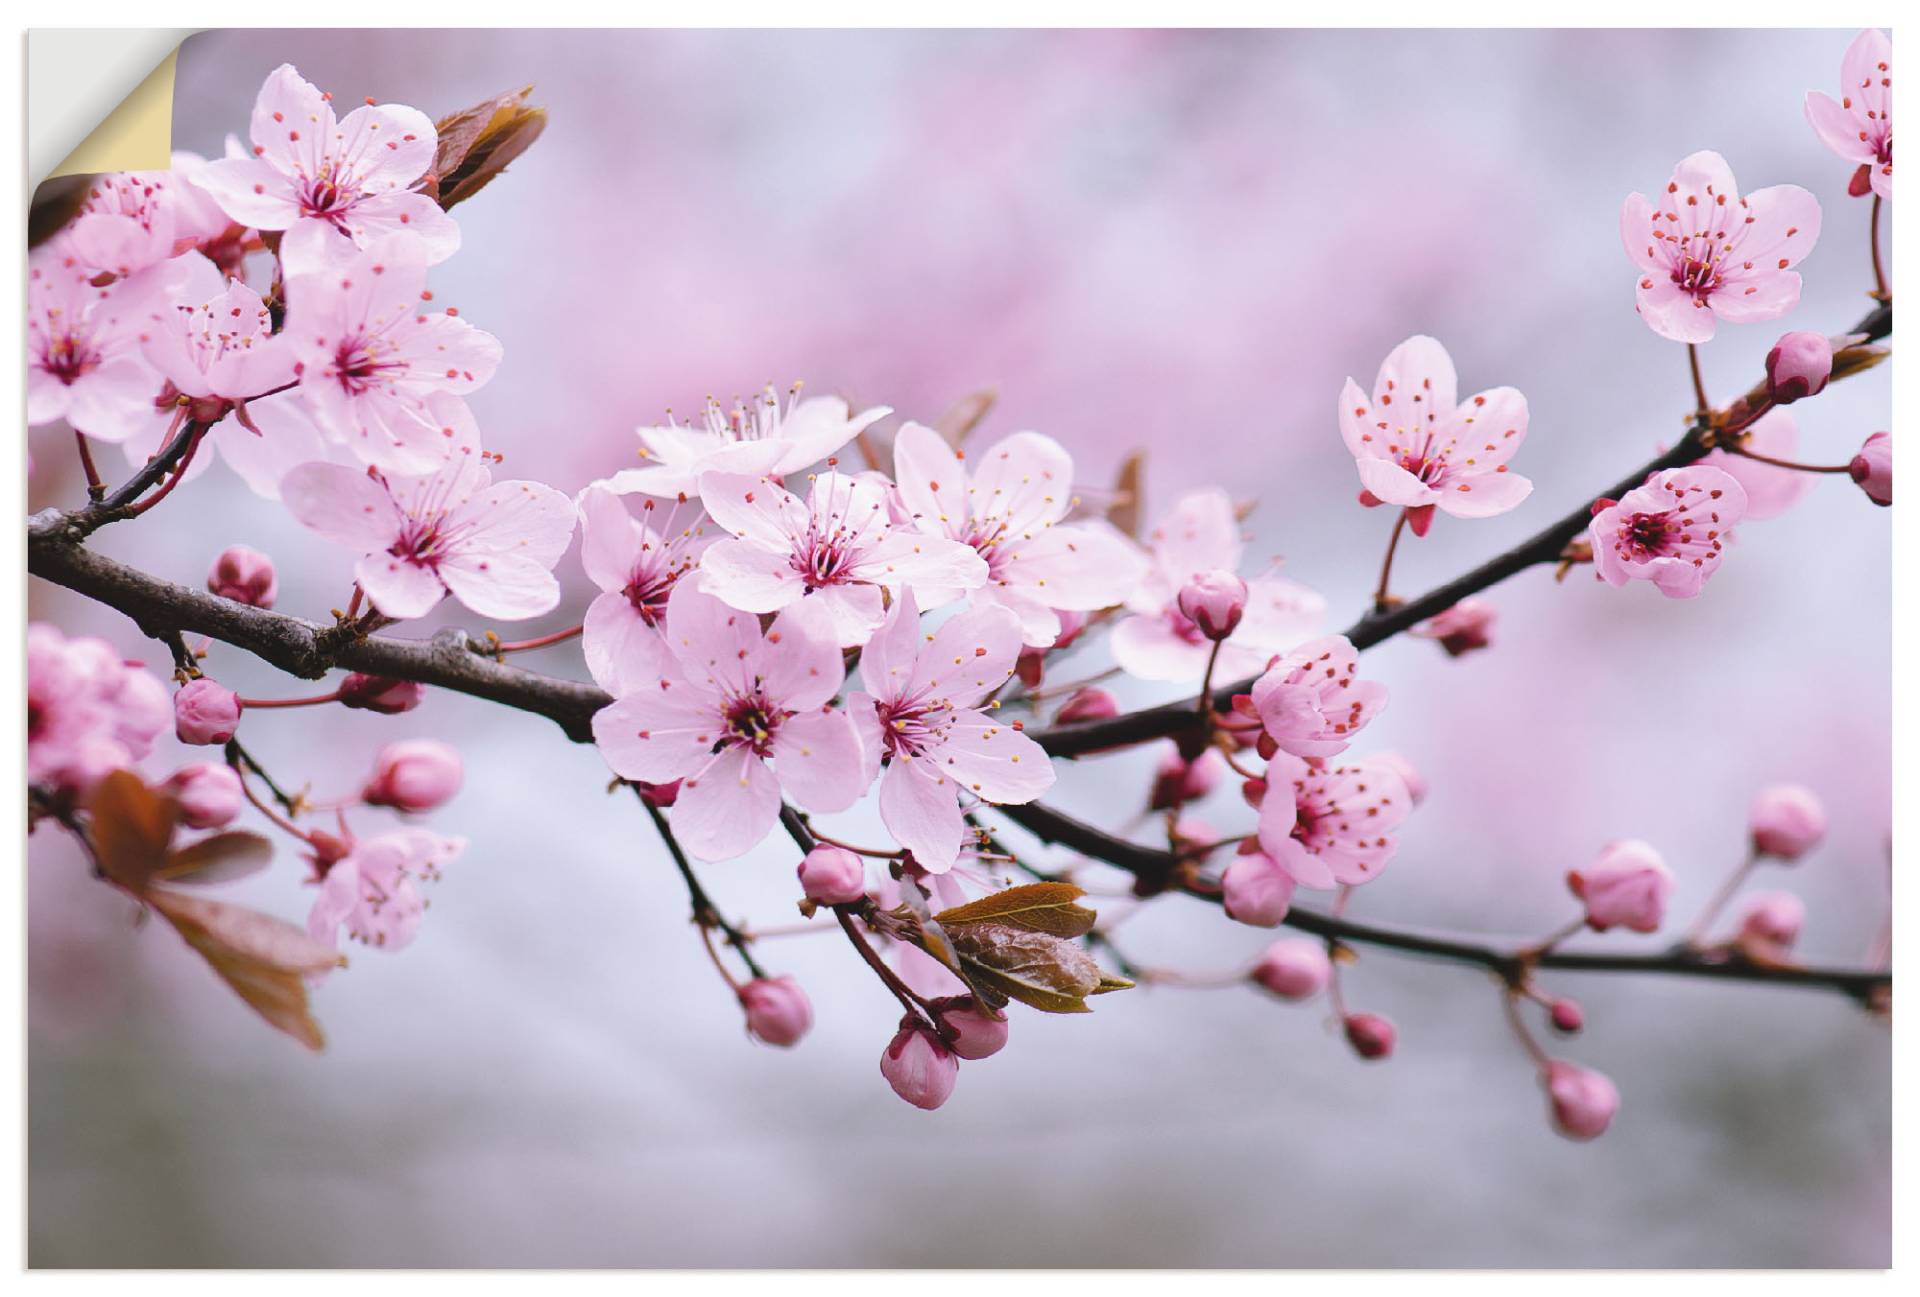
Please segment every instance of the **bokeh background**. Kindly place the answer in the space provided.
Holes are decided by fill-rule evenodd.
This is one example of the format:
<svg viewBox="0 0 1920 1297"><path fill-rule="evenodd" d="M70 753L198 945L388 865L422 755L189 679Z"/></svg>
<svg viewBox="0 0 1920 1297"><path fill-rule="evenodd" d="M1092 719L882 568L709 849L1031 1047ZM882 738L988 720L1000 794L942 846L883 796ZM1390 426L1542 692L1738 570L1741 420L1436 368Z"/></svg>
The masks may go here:
<svg viewBox="0 0 1920 1297"><path fill-rule="evenodd" d="M325 796L355 788L381 741L437 734L464 748L469 785L435 824L473 839L403 955L362 952L316 996L332 1044L316 1058L260 1027L166 930L143 927L49 834L30 847L30 1258L35 1265L890 1266L1883 1266L1890 1259L1887 1032L1834 994L1564 975L1592 1025L1559 1051L1613 1075L1626 1099L1613 1132L1589 1147L1562 1142L1483 977L1376 952L1348 974L1349 999L1400 1023L1399 1055L1363 1066L1336 1037L1323 1005L1288 1007L1248 991L1139 990L1065 1021L1017 1011L1009 1050L964 1070L954 1101L930 1116L895 1101L874 1066L898 1014L840 941L795 936L765 946L814 996L818 1028L792 1053L753 1046L687 925L681 888L631 799L606 796L602 761L536 719L442 696L398 719L330 710L250 716L244 738L272 770ZM1533 431L1515 466L1538 484L1525 508L1402 547L1400 585L1420 589L1532 531L1675 436L1689 400L1683 351L1637 321L1617 208L1696 148L1723 151L1746 189L1791 180L1821 197L1826 221L1799 309L1778 326L1725 327L1704 354L1708 384L1723 400L1747 386L1782 327L1839 330L1867 306L1867 209L1801 118L1804 91L1834 88L1849 32L777 33L243 31L196 36L179 59L175 145L217 154L271 67L288 60L346 105L370 95L440 113L532 81L552 120L537 148L458 214L466 247L433 277L437 297L504 341L506 364L472 405L508 471L572 489L633 461L632 426L701 399L798 379L926 419L982 384L1002 395L981 439L1032 426L1062 440L1090 486L1146 448L1150 514L1203 482L1259 499L1249 551L1328 593L1337 626L1361 608L1391 517L1352 505L1357 484L1334 423L1336 393L1414 331L1449 345L1466 391L1510 382L1530 397ZM1561 876L1618 835L1651 839L1678 873L1677 915L1692 913L1741 854L1747 797L1773 779L1812 784L1833 814L1826 847L1765 879L1808 900L1807 955L1858 962L1885 915L1890 803L1889 519L1832 479L1780 520L1741 527L1737 552L1696 602L1530 573L1497 589L1499 647L1458 662L1407 638L1368 655L1394 700L1367 740L1413 758L1433 783L1388 877L1355 899L1365 918L1503 934L1544 932L1570 913ZM277 557L286 609L319 616L345 596L350 562L216 469L152 521L102 532L102 548L190 584L234 541ZM1268 939L1176 897L1131 918L1118 934L1135 960L1202 970L1232 967ZM1884 368L1799 407L1807 459L1843 460L1890 409ZM781 840L705 874L727 909L765 924L792 919L791 852ZM1139 805L1153 753L1062 769L1056 802L1115 825ZM31 612L161 661L130 623L34 583ZM34 507L79 497L62 430L35 432ZM292 857L233 894L295 918L309 903ZM286 696L304 688L217 647L209 668L244 694ZM524 633L570 624L592 591L569 555L566 606ZM1230 832L1249 818L1229 791L1203 814ZM531 664L581 675L571 645Z"/></svg>

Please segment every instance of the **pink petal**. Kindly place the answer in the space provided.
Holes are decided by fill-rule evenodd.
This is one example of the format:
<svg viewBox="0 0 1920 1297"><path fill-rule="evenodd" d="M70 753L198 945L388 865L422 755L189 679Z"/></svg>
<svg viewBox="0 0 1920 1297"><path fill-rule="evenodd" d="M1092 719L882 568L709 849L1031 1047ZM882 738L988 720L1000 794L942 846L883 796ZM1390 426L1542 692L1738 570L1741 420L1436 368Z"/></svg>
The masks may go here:
<svg viewBox="0 0 1920 1297"><path fill-rule="evenodd" d="M1359 476L1367 490L1386 504L1413 507L1436 503L1438 498L1435 491L1397 463L1383 458L1363 458L1356 461Z"/></svg>
<svg viewBox="0 0 1920 1297"><path fill-rule="evenodd" d="M645 688L657 688L660 676L671 668L671 655L660 632L649 625L622 591L601 593L590 605L583 622L582 643L583 656L589 672L599 686L616 697Z"/></svg>
<svg viewBox="0 0 1920 1297"><path fill-rule="evenodd" d="M581 564L589 578L604 592L619 592L626 587L641 556L646 537L641 526L617 495L605 487L595 484L583 490L578 501L581 524Z"/></svg>
<svg viewBox="0 0 1920 1297"><path fill-rule="evenodd" d="M1125 618L1116 624L1109 640L1109 648L1117 664L1128 674L1140 679L1184 683L1199 682L1211 650L1206 643L1192 644L1181 638L1158 616L1135 615Z"/></svg>
<svg viewBox="0 0 1920 1297"><path fill-rule="evenodd" d="M781 786L794 802L809 810L829 813L847 809L864 794L867 786L862 777L865 766L862 743L847 712L812 711L793 716L781 725L773 743L774 770Z"/></svg>
<svg viewBox="0 0 1920 1297"><path fill-rule="evenodd" d="M357 107L338 123L339 140L332 150L361 188L374 193L405 189L420 178L433 163L438 137L432 120L417 109L396 103Z"/></svg>
<svg viewBox="0 0 1920 1297"><path fill-rule="evenodd" d="M323 173L327 149L333 144L336 127L335 115L325 97L289 64L282 64L269 74L258 95L251 118L250 135L257 155L283 174L316 177ZM221 164L212 163L208 171Z"/></svg>
<svg viewBox="0 0 1920 1297"><path fill-rule="evenodd" d="M970 608L945 620L920 652L909 691L947 700L953 707L972 707L1009 680L1023 642L1019 619L1006 609L992 605Z"/></svg>
<svg viewBox="0 0 1920 1297"><path fill-rule="evenodd" d="M1715 312L1700 304L1691 293L1682 289L1669 278L1645 274L1636 285L1637 309L1650 328L1661 336L1677 342L1701 343L1711 339L1715 331Z"/></svg>
<svg viewBox="0 0 1920 1297"><path fill-rule="evenodd" d="M595 743L612 770L623 778L664 784L700 772L712 759L712 747L724 734L715 696L682 681L667 680L622 696L593 716L592 727Z"/></svg>
<svg viewBox="0 0 1920 1297"><path fill-rule="evenodd" d="M1713 314L1729 323L1750 323L1776 319L1793 309L1800 299L1802 281L1798 272L1775 270L1749 278L1737 278L1730 275L1726 284L1712 294L1709 303Z"/></svg>
<svg viewBox="0 0 1920 1297"><path fill-rule="evenodd" d="M1374 417L1411 431L1427 428L1452 413L1457 402L1457 375L1449 354L1436 339L1418 334L1395 347L1380 367L1373 393Z"/></svg>
<svg viewBox="0 0 1920 1297"><path fill-rule="evenodd" d="M678 581L668 599L665 624L667 644L690 681L711 682L731 693L744 693L749 683L747 663L761 648L760 624L752 613L740 611L697 589L693 581Z"/></svg>
<svg viewBox="0 0 1920 1297"><path fill-rule="evenodd" d="M1654 237L1659 219L1656 206L1643 193L1633 192L1623 202L1619 225L1623 246L1635 266L1647 273L1661 275L1668 273L1670 266L1668 259L1663 255L1660 242Z"/></svg>
<svg viewBox="0 0 1920 1297"><path fill-rule="evenodd" d="M956 862L966 832L954 782L921 760L895 759L881 779L878 810L888 831L900 846L913 853L916 862L931 873L945 873Z"/></svg>
<svg viewBox="0 0 1920 1297"><path fill-rule="evenodd" d="M920 613L914 591L904 588L881 625L864 647L859 662L860 677L866 693L880 699L896 701L907 695L914 679L917 660L925 641L919 627Z"/></svg>
<svg viewBox="0 0 1920 1297"><path fill-rule="evenodd" d="M956 711L945 744L925 759L934 761L968 793L995 804L1024 804L1044 794L1055 782L1055 773L1045 751L1013 726L980 711Z"/></svg>
<svg viewBox="0 0 1920 1297"><path fill-rule="evenodd" d="M501 620L520 620L540 615L558 607L561 595L559 584L547 564L528 554L460 551L442 559L438 567L440 578L462 604L481 616Z"/></svg>
<svg viewBox="0 0 1920 1297"><path fill-rule="evenodd" d="M281 479L301 464L325 460L328 448L296 392L288 392L248 403L247 415L260 432L249 431L235 416L223 419L210 434L213 446L255 494L274 501L281 498Z"/></svg>
<svg viewBox="0 0 1920 1297"><path fill-rule="evenodd" d="M768 697L781 707L792 710L807 710L825 705L835 697L844 681L845 669L834 619L817 597L798 602L780 614L769 627L763 644L757 646L748 659L750 670L761 679Z"/></svg>
<svg viewBox="0 0 1920 1297"><path fill-rule="evenodd" d="M1091 611L1119 605L1131 595L1147 572L1147 560L1139 547L1116 530L1102 525L1076 523L1051 526L1018 546L1011 547L1001 560L999 580L1053 609Z"/></svg>
<svg viewBox="0 0 1920 1297"><path fill-rule="evenodd" d="M970 513L975 518L1003 519L1013 534L1026 533L1064 518L1072 504L1072 459L1056 440L1034 432L1017 432L988 447L973 458Z"/></svg>
<svg viewBox="0 0 1920 1297"><path fill-rule="evenodd" d="M1702 462L1723 470L1741 484L1747 496L1746 518L1760 520L1774 517L1786 511L1812 488L1816 475L1775 466L1715 449ZM1793 460L1798 451L1799 431L1792 412L1777 407L1753 423L1743 444L1750 450L1775 458Z"/></svg>
<svg viewBox="0 0 1920 1297"><path fill-rule="evenodd" d="M578 515L573 504L563 493L541 483L520 480L492 483L467 504L449 511L449 526L465 526L459 549L479 554L515 554L550 569L568 548Z"/></svg>
<svg viewBox="0 0 1920 1297"><path fill-rule="evenodd" d="M675 833L689 852L705 860L725 860L742 854L763 840L778 819L781 785L765 763L748 749L735 747L715 758L704 771L683 781L671 818Z"/></svg>
<svg viewBox="0 0 1920 1297"><path fill-rule="evenodd" d="M1373 411L1371 400L1350 376L1343 387L1338 406L1338 420L1343 440L1349 452L1357 458L1376 457L1386 454L1385 443L1380 437L1379 418Z"/></svg>
<svg viewBox="0 0 1920 1297"><path fill-rule="evenodd" d="M1215 568L1237 571L1243 551L1243 541L1231 498L1220 488L1206 488L1183 495L1170 515L1148 535L1157 566L1175 589L1199 572Z"/></svg>
<svg viewBox="0 0 1920 1297"><path fill-rule="evenodd" d="M285 230L300 219L301 211L294 186L287 175L265 162L254 158L235 158L211 161L195 176L194 183L208 194L235 223L258 230Z"/></svg>
<svg viewBox="0 0 1920 1297"><path fill-rule="evenodd" d="M788 553L767 548L754 541L729 537L714 542L701 557L699 587L741 611L771 613L792 604L806 592L804 578L794 569Z"/></svg>
<svg viewBox="0 0 1920 1297"><path fill-rule="evenodd" d="M901 501L926 534L951 537L961 534L969 517L968 476L965 463L939 434L921 424L909 422L900 429L893 444L894 474Z"/></svg>
<svg viewBox="0 0 1920 1297"><path fill-rule="evenodd" d="M300 465L281 477L280 497L297 521L326 538L363 554L383 551L396 542L405 522L390 492L360 469L322 462Z"/></svg>
<svg viewBox="0 0 1920 1297"><path fill-rule="evenodd" d="M1806 118L1823 144L1841 158L1854 163L1873 163L1877 161L1877 153L1872 143L1862 138L1863 124L1859 117L1822 92L1812 90L1806 95L1804 110Z"/></svg>
<svg viewBox="0 0 1920 1297"><path fill-rule="evenodd" d="M764 478L737 474L705 473L700 477L700 495L707 512L719 526L737 537L767 549L785 552L791 551L793 537L807 529L808 508L777 483Z"/></svg>
<svg viewBox="0 0 1920 1297"><path fill-rule="evenodd" d="M981 588L987 580L988 566L976 550L966 544L904 529L893 531L867 550L850 569L853 578L897 589L909 583L923 590L935 588L964 591Z"/></svg>
<svg viewBox="0 0 1920 1297"><path fill-rule="evenodd" d="M1821 230L1821 209L1817 199L1805 189L1791 184L1766 187L1747 196L1747 219L1735 224L1728 257L1740 261L1742 270L1758 272L1782 270L1797 263L1812 251Z"/></svg>
<svg viewBox="0 0 1920 1297"><path fill-rule="evenodd" d="M161 387L158 373L138 354L110 359L72 384L66 418L74 428L100 441L119 442L145 431L154 417L154 401Z"/></svg>
<svg viewBox="0 0 1920 1297"><path fill-rule="evenodd" d="M355 566L355 577L377 610L390 617L408 619L423 617L437 605L447 592L440 577L430 568L383 553L373 553L364 556Z"/></svg>
<svg viewBox="0 0 1920 1297"><path fill-rule="evenodd" d="M1482 518L1496 515L1516 507L1532 492L1532 482L1518 474L1500 471L1481 473L1451 477L1433 500L1444 513L1461 518Z"/></svg>

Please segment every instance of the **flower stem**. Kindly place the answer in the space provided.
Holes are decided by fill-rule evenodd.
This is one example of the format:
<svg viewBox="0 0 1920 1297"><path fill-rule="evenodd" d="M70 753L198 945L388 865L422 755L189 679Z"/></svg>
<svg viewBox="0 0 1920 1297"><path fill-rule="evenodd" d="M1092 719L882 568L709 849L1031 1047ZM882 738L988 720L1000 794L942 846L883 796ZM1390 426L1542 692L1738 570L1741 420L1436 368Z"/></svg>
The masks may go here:
<svg viewBox="0 0 1920 1297"><path fill-rule="evenodd" d="M851 913L857 906L833 906L836 918L849 940L864 960L907 1011L909 1015L924 1015L929 1025L939 1031L940 1025L930 1006L908 987L877 953L858 929Z"/></svg>
<svg viewBox="0 0 1920 1297"><path fill-rule="evenodd" d="M635 787L636 795L648 812L686 886L693 912L693 918L718 966L718 957L711 944L710 929L719 929L755 978L764 978L766 974L751 953L748 940L739 929L725 920L706 892L662 812ZM722 966L722 975L737 992L738 986Z"/></svg>
<svg viewBox="0 0 1920 1297"><path fill-rule="evenodd" d="M1811 465L1777 458L1745 448L1736 442L1730 442L1721 447L1730 453L1783 469L1820 474L1850 473L1851 464L1824 465Z"/></svg>
<svg viewBox="0 0 1920 1297"><path fill-rule="evenodd" d="M196 452L208 429L208 425L195 422L192 426L186 448L167 479L153 494L128 506L124 516L130 518L141 516L169 495L181 482Z"/></svg>
<svg viewBox="0 0 1920 1297"><path fill-rule="evenodd" d="M106 487L98 472L85 433L76 431L75 436L80 460L86 480L89 498L94 504L104 498Z"/></svg>
<svg viewBox="0 0 1920 1297"><path fill-rule="evenodd" d="M1379 579L1373 600L1375 613L1384 613L1390 606L1389 588L1391 572L1399 540L1407 522L1408 512L1403 508L1398 513L1382 565Z"/></svg>
<svg viewBox="0 0 1920 1297"><path fill-rule="evenodd" d="M1699 916L1689 928L1684 939L1684 945L1697 946L1713 922L1739 889L1759 861L1758 852L1750 852L1743 862L1729 875Z"/></svg>
<svg viewBox="0 0 1920 1297"><path fill-rule="evenodd" d="M1527 1027L1519 1011L1520 992L1515 987L1503 988L1502 999L1508 1021L1517 1039L1536 1066L1543 1071L1547 1069L1550 1060Z"/></svg>
<svg viewBox="0 0 1920 1297"><path fill-rule="evenodd" d="M1696 415L1702 418L1711 412L1711 404L1705 391L1697 344L1689 343L1687 347L1691 378L1696 400Z"/></svg>
<svg viewBox="0 0 1920 1297"><path fill-rule="evenodd" d="M1883 302L1890 300L1880 249L1880 221L1882 198L1876 193L1871 204L1870 221L1870 246L1875 285L1874 298Z"/></svg>
<svg viewBox="0 0 1920 1297"><path fill-rule="evenodd" d="M243 709L295 708L326 704L338 701L340 697L339 690L313 697L285 699L267 699L237 698Z"/></svg>
<svg viewBox="0 0 1920 1297"><path fill-rule="evenodd" d="M582 634L584 627L582 623L559 631L521 641L501 642L496 638L492 649L496 653L506 653L536 649L567 641ZM488 637L493 638L490 631Z"/></svg>

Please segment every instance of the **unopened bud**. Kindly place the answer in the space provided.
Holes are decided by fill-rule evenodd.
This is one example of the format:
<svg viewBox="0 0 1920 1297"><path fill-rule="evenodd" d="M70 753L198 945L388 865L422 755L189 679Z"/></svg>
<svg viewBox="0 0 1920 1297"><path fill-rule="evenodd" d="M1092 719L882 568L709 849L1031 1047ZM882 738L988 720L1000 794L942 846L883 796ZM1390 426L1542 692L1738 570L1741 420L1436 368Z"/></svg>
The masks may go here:
<svg viewBox="0 0 1920 1297"><path fill-rule="evenodd" d="M1343 1024L1347 1040L1361 1058L1369 1061L1385 1059L1391 1055L1396 1042L1396 1031L1390 1021L1381 1016L1369 1013L1347 1015Z"/></svg>
<svg viewBox="0 0 1920 1297"><path fill-rule="evenodd" d="M222 745L232 738L237 728L242 708L237 696L210 678L202 677L189 682L174 694L176 736L184 743L203 745Z"/></svg>
<svg viewBox="0 0 1920 1297"><path fill-rule="evenodd" d="M884 1050L880 1063L881 1072L896 1094L908 1103L925 1110L938 1109L950 1096L957 1079L959 1058L916 1016L909 1015L902 1018L900 1028Z"/></svg>
<svg viewBox="0 0 1920 1297"><path fill-rule="evenodd" d="M417 708L423 696L423 687L416 682L392 679L355 672L343 678L338 690L339 702L350 708L369 710L383 714L398 714Z"/></svg>
<svg viewBox="0 0 1920 1297"><path fill-rule="evenodd" d="M1892 462L1890 433L1882 431L1872 434L1849 464L1849 474L1873 503L1883 506L1890 506L1892 502Z"/></svg>
<svg viewBox="0 0 1920 1297"><path fill-rule="evenodd" d="M167 779L164 786L179 806L182 823L193 829L219 828L231 822L239 813L243 799L243 791L237 774L226 764L204 762L183 766Z"/></svg>
<svg viewBox="0 0 1920 1297"><path fill-rule="evenodd" d="M777 1047L791 1047L804 1037L812 1024L811 1003L794 978L783 976L774 978L755 978L739 990L739 1000L745 1012L747 1030L757 1039Z"/></svg>
<svg viewBox="0 0 1920 1297"><path fill-rule="evenodd" d="M860 900L865 893L865 866L857 855L841 848L822 844L814 847L803 859L796 872L807 899L823 905L846 904Z"/></svg>
<svg viewBox="0 0 1920 1297"><path fill-rule="evenodd" d="M666 783L657 784L640 781L633 781L633 785L646 803L657 808L670 808L676 803L681 786L681 780L674 780Z"/></svg>
<svg viewBox="0 0 1920 1297"><path fill-rule="evenodd" d="M1774 891L1755 894L1746 901L1739 921L1738 940L1742 948L1752 954L1777 957L1786 954L1798 940L1806 915L1804 903L1792 893Z"/></svg>
<svg viewBox="0 0 1920 1297"><path fill-rule="evenodd" d="M945 997L931 1001L931 1005L941 1026L949 1033L946 1044L957 1057L970 1061L987 1058L999 1052L1007 1043L1009 1027L1006 1018L990 1015L971 997Z"/></svg>
<svg viewBox="0 0 1920 1297"><path fill-rule="evenodd" d="M1550 1099L1552 1122L1557 1132L1570 1139L1583 1142L1596 1138L1606 1131L1619 1107L1620 1097L1614 1084L1601 1073L1561 1060L1550 1060L1541 1075Z"/></svg>
<svg viewBox="0 0 1920 1297"><path fill-rule="evenodd" d="M1821 802L1812 791L1800 785L1783 784L1766 787L1756 794L1750 806L1749 823L1752 846L1756 853L1789 862L1797 860L1822 840L1827 829L1827 817Z"/></svg>
<svg viewBox="0 0 1920 1297"><path fill-rule="evenodd" d="M1244 614L1249 592L1245 581L1233 573L1222 569L1212 569L1195 575L1178 591L1177 602L1179 612L1190 621L1210 640L1219 641L1227 639L1238 626Z"/></svg>
<svg viewBox="0 0 1920 1297"><path fill-rule="evenodd" d="M244 545L235 545L222 552L213 563L207 581L209 590L216 595L244 604L260 608L271 608L277 595L277 578L272 561L265 555Z"/></svg>
<svg viewBox="0 0 1920 1297"><path fill-rule="evenodd" d="M1475 650L1489 647L1497 613L1490 602L1476 598L1466 598L1419 626L1412 632L1418 636L1436 641L1450 657L1458 657Z"/></svg>
<svg viewBox="0 0 1920 1297"><path fill-rule="evenodd" d="M1794 331L1783 335L1769 352L1765 362L1768 394L1775 405L1784 405L1820 393L1828 383L1833 368L1833 350L1827 336L1810 331Z"/></svg>
<svg viewBox="0 0 1920 1297"><path fill-rule="evenodd" d="M390 743L377 753L374 773L363 789L362 798L368 804L409 812L421 812L441 806L458 792L463 782L463 765L459 753L449 745L431 738Z"/></svg>
<svg viewBox="0 0 1920 1297"><path fill-rule="evenodd" d="M1247 925L1268 928L1278 926L1287 915L1295 889L1295 879L1263 852L1238 855L1220 876L1224 909L1230 918Z"/></svg>
<svg viewBox="0 0 1920 1297"><path fill-rule="evenodd" d="M1619 926L1649 934L1659 928L1674 881L1657 852L1649 845L1636 839L1610 843L1590 869L1570 871L1567 880L1571 892L1585 904L1587 923L1596 932Z"/></svg>
<svg viewBox="0 0 1920 1297"><path fill-rule="evenodd" d="M1251 974L1252 979L1269 992L1284 999L1296 1001L1309 998L1324 990L1331 978L1331 964L1323 942L1307 938L1287 938L1273 943L1265 951Z"/></svg>
<svg viewBox="0 0 1920 1297"><path fill-rule="evenodd" d="M1429 784L1423 774L1404 756L1396 752L1387 751L1373 754L1364 759L1364 764L1377 766L1390 770L1400 777L1408 792L1412 805L1418 806L1426 799Z"/></svg>
<svg viewBox="0 0 1920 1297"><path fill-rule="evenodd" d="M1563 1034L1570 1035L1580 1032L1584 1025L1584 1014L1580 1005L1575 1001L1565 998L1553 1000L1549 1007L1549 1016L1551 1024L1555 1030Z"/></svg>
<svg viewBox="0 0 1920 1297"><path fill-rule="evenodd" d="M1149 808L1156 811L1169 810L1207 795L1217 785L1224 762L1215 751L1210 749L1189 762L1176 751L1170 751L1158 764L1149 800Z"/></svg>
<svg viewBox="0 0 1920 1297"><path fill-rule="evenodd" d="M1055 723L1070 723L1108 719L1119 714L1120 709L1117 699L1109 691L1093 686L1087 686L1076 691L1057 711L1054 718Z"/></svg>

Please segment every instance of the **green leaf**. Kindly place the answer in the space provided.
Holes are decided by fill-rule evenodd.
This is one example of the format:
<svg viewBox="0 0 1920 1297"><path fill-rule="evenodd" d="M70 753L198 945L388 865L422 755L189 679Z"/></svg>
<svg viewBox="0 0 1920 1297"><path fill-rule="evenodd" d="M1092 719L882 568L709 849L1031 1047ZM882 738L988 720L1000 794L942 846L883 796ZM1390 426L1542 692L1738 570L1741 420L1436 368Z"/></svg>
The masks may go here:
<svg viewBox="0 0 1920 1297"><path fill-rule="evenodd" d="M1074 903L1085 894L1083 889L1067 883L1035 883L1008 889L944 911L934 917L947 927L988 922L1069 938L1081 936L1091 929L1097 917L1095 912Z"/></svg>

